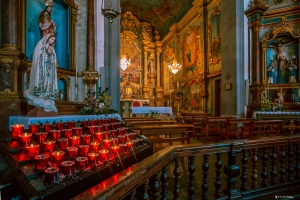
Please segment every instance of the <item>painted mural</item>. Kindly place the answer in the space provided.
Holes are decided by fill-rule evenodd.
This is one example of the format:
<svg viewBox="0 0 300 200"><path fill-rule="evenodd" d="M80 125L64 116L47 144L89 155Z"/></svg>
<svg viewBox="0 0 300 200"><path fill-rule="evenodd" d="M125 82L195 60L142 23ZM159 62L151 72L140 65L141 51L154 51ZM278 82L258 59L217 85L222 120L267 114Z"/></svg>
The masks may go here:
<svg viewBox="0 0 300 200"><path fill-rule="evenodd" d="M198 38L199 30L199 26L193 26L195 27L191 27L189 31L184 35L181 41L182 56L182 60L183 64L182 63L183 71L183 77L189 76L193 76L194 74L198 72L197 62L198 60L198 53L199 45Z"/></svg>
<svg viewBox="0 0 300 200"><path fill-rule="evenodd" d="M212 11L209 22L208 23L208 32L209 46L209 50L208 54L209 58L209 73L221 72L221 65L219 65L219 63L221 60L221 40L220 21L220 11L217 4L217 7Z"/></svg>
<svg viewBox="0 0 300 200"><path fill-rule="evenodd" d="M193 81L185 82L182 86L182 90L184 94L183 97L182 104L183 106L182 111L185 111L190 112L194 111L198 112L198 111L202 110L202 108L200 104L201 100L200 89L201 91L201 82L195 80L191 80Z"/></svg>

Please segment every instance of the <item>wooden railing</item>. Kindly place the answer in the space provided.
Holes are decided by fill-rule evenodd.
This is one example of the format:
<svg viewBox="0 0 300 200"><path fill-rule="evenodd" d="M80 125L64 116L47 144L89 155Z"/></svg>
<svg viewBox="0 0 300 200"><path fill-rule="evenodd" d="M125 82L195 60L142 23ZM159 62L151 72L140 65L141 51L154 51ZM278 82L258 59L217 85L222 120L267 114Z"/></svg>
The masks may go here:
<svg viewBox="0 0 300 200"><path fill-rule="evenodd" d="M300 136L278 136L274 137L262 138L254 140L244 140L226 141L217 143L203 144L178 145L170 146L158 152L125 170L117 174L87 191L78 195L73 199L137 199L141 200L152 199L253 199L270 195L291 194L292 189L300 189ZM182 169L181 162L182 157L188 160L187 167L188 174L181 174ZM185 182L186 188L181 187L181 176L186 176ZM168 169L169 165L173 162L174 166L173 173ZM196 162L202 162L202 165L195 165ZM183 197L183 191L187 191ZM216 158L210 160L209 157ZM223 161L227 161L224 166Z"/></svg>

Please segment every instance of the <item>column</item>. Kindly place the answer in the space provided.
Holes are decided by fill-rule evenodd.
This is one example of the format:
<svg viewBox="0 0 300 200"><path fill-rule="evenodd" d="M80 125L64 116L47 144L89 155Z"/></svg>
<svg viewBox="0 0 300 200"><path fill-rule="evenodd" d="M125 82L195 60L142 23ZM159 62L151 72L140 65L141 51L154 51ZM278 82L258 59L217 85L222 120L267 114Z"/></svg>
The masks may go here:
<svg viewBox="0 0 300 200"><path fill-rule="evenodd" d="M94 21L94 0L88 0L87 17L87 45L86 64L86 70L89 71L94 71L95 69L94 63L95 59L95 53L94 55L95 49L95 40Z"/></svg>
<svg viewBox="0 0 300 200"><path fill-rule="evenodd" d="M144 87L148 86L148 76L147 78L148 73L146 72L148 72L147 65L147 55L148 53L145 49L144 54Z"/></svg>

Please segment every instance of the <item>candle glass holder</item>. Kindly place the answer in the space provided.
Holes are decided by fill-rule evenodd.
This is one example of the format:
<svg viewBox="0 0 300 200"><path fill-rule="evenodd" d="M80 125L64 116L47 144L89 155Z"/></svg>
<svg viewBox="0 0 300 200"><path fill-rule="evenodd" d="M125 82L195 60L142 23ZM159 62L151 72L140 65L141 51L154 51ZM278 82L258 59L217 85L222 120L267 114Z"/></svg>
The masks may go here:
<svg viewBox="0 0 300 200"><path fill-rule="evenodd" d="M104 139L103 142L103 149L107 150L111 148L111 144L112 140L110 139Z"/></svg>
<svg viewBox="0 0 300 200"><path fill-rule="evenodd" d="M103 119L103 124L110 124L110 119Z"/></svg>
<svg viewBox="0 0 300 200"><path fill-rule="evenodd" d="M64 157L65 153L64 151L55 151L50 155L52 155L51 159L52 163L52 166L60 166L60 164L64 161Z"/></svg>
<svg viewBox="0 0 300 200"><path fill-rule="evenodd" d="M39 124L28 124L28 132L34 134L39 132Z"/></svg>
<svg viewBox="0 0 300 200"><path fill-rule="evenodd" d="M120 151L120 146L115 145L111 147L111 150L114 155L118 155Z"/></svg>
<svg viewBox="0 0 300 200"><path fill-rule="evenodd" d="M117 137L117 130L111 130L110 132L110 136L113 138Z"/></svg>
<svg viewBox="0 0 300 200"><path fill-rule="evenodd" d="M75 122L73 121L69 122L67 122L67 129L73 129L75 126Z"/></svg>
<svg viewBox="0 0 300 200"><path fill-rule="evenodd" d="M44 142L43 143L43 152L46 154L51 154L53 152L55 145L56 142L54 141L46 141Z"/></svg>
<svg viewBox="0 0 300 200"><path fill-rule="evenodd" d="M89 126L95 126L96 124L96 120L92 119L90 119L89 122Z"/></svg>
<svg viewBox="0 0 300 200"><path fill-rule="evenodd" d="M108 119L110 120L110 123L115 123L117 121L115 120L117 119L113 118Z"/></svg>
<svg viewBox="0 0 300 200"><path fill-rule="evenodd" d="M65 129L65 123L63 122L57 122L56 125L56 130L61 130Z"/></svg>
<svg viewBox="0 0 300 200"><path fill-rule="evenodd" d="M35 138L38 144L39 143L40 144L44 142L45 141L46 141L48 134L47 132L38 132L36 133L35 134Z"/></svg>
<svg viewBox="0 0 300 200"><path fill-rule="evenodd" d="M34 158L35 164L35 168L38 170L43 170L47 168L48 167L49 157L51 157L47 154L39 154L41 155L36 155Z"/></svg>
<svg viewBox="0 0 300 200"><path fill-rule="evenodd" d="M119 144L125 144L125 136L123 135L118 135L118 140Z"/></svg>
<svg viewBox="0 0 300 200"><path fill-rule="evenodd" d="M48 133L48 138L49 138L54 141L55 141L60 138L61 138L61 130L50 130Z"/></svg>
<svg viewBox="0 0 300 200"><path fill-rule="evenodd" d="M118 130L119 127L120 128L122 128L122 122L117 122L115 123Z"/></svg>
<svg viewBox="0 0 300 200"><path fill-rule="evenodd" d="M23 134L19 134L18 138L19 136L19 144L20 146L24 146L28 145L31 141L32 135L31 133L21 133Z"/></svg>
<svg viewBox="0 0 300 200"><path fill-rule="evenodd" d="M81 127L85 127L88 126L88 121L84 120L81 122Z"/></svg>
<svg viewBox="0 0 300 200"><path fill-rule="evenodd" d="M61 131L61 137L64 138L68 138L72 136L72 129L64 129L62 130Z"/></svg>
<svg viewBox="0 0 300 200"><path fill-rule="evenodd" d="M133 132L129 134L131 139L131 140L135 140L137 135L137 134Z"/></svg>
<svg viewBox="0 0 300 200"><path fill-rule="evenodd" d="M84 157L88 155L89 151L89 145L81 145L77 148L79 148L79 155Z"/></svg>
<svg viewBox="0 0 300 200"><path fill-rule="evenodd" d="M78 152L78 148L76 147L67 147L66 151L67 157L70 161L71 160L75 159L76 155L77 157Z"/></svg>
<svg viewBox="0 0 300 200"><path fill-rule="evenodd" d="M119 144L120 149L120 153L123 154L123 155L128 153L128 149L127 144Z"/></svg>
<svg viewBox="0 0 300 200"><path fill-rule="evenodd" d="M45 170L45 180L48 182L54 182L58 181L59 177L59 168L57 167L51 167L46 169Z"/></svg>
<svg viewBox="0 0 300 200"><path fill-rule="evenodd" d="M101 119L97 119L96 121L96 125L103 125L103 120Z"/></svg>
<svg viewBox="0 0 300 200"><path fill-rule="evenodd" d="M100 160L102 163L107 161L108 160L109 150L105 149L99 151L100 156Z"/></svg>
<svg viewBox="0 0 300 200"><path fill-rule="evenodd" d="M94 137L96 142L102 142L103 140L103 132L95 132Z"/></svg>
<svg viewBox="0 0 300 200"><path fill-rule="evenodd" d="M22 124L15 124L11 125L12 130L11 133L11 137L14 138L18 138L20 134L23 134L24 132L24 125Z"/></svg>
<svg viewBox="0 0 300 200"><path fill-rule="evenodd" d="M90 153L88 154L89 162L90 166L93 167L98 165L99 157L99 153L97 153L93 152L95 153Z"/></svg>
<svg viewBox="0 0 300 200"><path fill-rule="evenodd" d="M103 131L107 132L108 131L110 130L110 124L103 124Z"/></svg>
<svg viewBox="0 0 300 200"><path fill-rule="evenodd" d="M118 128L117 130L117 134L120 135L124 135L124 129L122 128Z"/></svg>
<svg viewBox="0 0 300 200"><path fill-rule="evenodd" d="M69 145L68 146L69 142L69 139L67 138L59 138L61 139L57 139L58 146L61 150L65 150Z"/></svg>
<svg viewBox="0 0 300 200"><path fill-rule="evenodd" d="M72 130L73 134L77 136L81 136L83 131L82 132L82 127L74 127Z"/></svg>
<svg viewBox="0 0 300 200"><path fill-rule="evenodd" d="M81 144L85 145L89 145L91 141L91 135L81 135Z"/></svg>
<svg viewBox="0 0 300 200"><path fill-rule="evenodd" d="M76 166L77 170L81 171L85 171L88 165L88 158L86 157L77 157L76 160Z"/></svg>
<svg viewBox="0 0 300 200"><path fill-rule="evenodd" d="M93 135L94 135L95 131L95 126L88 126L86 127L87 129L88 134Z"/></svg>
<svg viewBox="0 0 300 200"><path fill-rule="evenodd" d="M97 125L99 126L95 126L95 133L98 132L103 132L103 125Z"/></svg>
<svg viewBox="0 0 300 200"><path fill-rule="evenodd" d="M76 136L72 136L68 139L70 139L70 146L74 147L78 147L80 144L80 136L74 135Z"/></svg>
<svg viewBox="0 0 300 200"><path fill-rule="evenodd" d="M103 137L104 139L108 139L112 137L111 136L110 131L104 131L103 133Z"/></svg>
<svg viewBox="0 0 300 200"><path fill-rule="evenodd" d="M38 144L32 144L25 146L25 151L28 157L33 158L37 155L39 155L39 151L40 145Z"/></svg>
<svg viewBox="0 0 300 200"><path fill-rule="evenodd" d="M67 176L70 176L74 174L75 172L75 162L73 161L63 161L61 164L62 173Z"/></svg>
<svg viewBox="0 0 300 200"><path fill-rule="evenodd" d="M117 130L117 127L115 123L111 123L110 126L110 130Z"/></svg>
<svg viewBox="0 0 300 200"><path fill-rule="evenodd" d="M46 132L50 132L48 131L53 130L53 124L49 123L45 123L43 126L43 131Z"/></svg>
<svg viewBox="0 0 300 200"><path fill-rule="evenodd" d="M124 127L123 129L123 133L126 134L130 133L129 132L129 128L128 127Z"/></svg>

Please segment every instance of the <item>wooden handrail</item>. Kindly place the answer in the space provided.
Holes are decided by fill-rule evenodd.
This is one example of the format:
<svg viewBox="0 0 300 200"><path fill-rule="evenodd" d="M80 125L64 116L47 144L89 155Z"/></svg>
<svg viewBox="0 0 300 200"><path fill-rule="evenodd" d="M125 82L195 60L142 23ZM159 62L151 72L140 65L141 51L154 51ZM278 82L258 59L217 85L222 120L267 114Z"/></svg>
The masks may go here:
<svg viewBox="0 0 300 200"><path fill-rule="evenodd" d="M202 143L186 145L178 145L170 146L150 156L133 166L117 174L87 191L84 192L73 198L77 200L82 199L103 199L107 200L114 199L121 199L127 195L131 191L139 186L175 158L180 157L185 157L219 153L226 152L241 151L241 149L249 149L281 145L300 144L300 135L294 135L292 136L282 136L263 138L252 140L238 140L204 144Z"/></svg>

